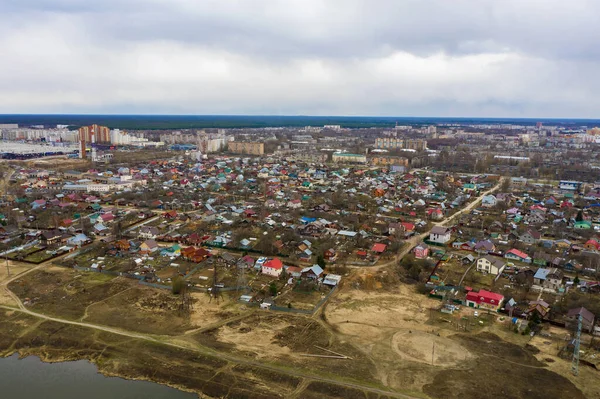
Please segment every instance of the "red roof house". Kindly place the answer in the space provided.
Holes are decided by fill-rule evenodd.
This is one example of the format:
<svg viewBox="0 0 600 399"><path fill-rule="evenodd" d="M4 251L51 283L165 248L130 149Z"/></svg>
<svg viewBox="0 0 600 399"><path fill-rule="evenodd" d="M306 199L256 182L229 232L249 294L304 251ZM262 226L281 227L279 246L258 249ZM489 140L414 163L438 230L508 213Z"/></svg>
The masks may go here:
<svg viewBox="0 0 600 399"><path fill-rule="evenodd" d="M275 277L279 277L281 274L283 270L283 264L280 259L276 258L273 258L264 263L261 268L262 273L268 275Z"/></svg>
<svg viewBox="0 0 600 399"><path fill-rule="evenodd" d="M372 251L378 253L382 253L386 250L387 246L385 244L379 243L377 243L373 245L371 249Z"/></svg>
<svg viewBox="0 0 600 399"><path fill-rule="evenodd" d="M497 311L504 300L504 296L500 294L488 291L482 289L478 292L471 291L467 293L466 298L466 304L470 307L490 309L491 310Z"/></svg>

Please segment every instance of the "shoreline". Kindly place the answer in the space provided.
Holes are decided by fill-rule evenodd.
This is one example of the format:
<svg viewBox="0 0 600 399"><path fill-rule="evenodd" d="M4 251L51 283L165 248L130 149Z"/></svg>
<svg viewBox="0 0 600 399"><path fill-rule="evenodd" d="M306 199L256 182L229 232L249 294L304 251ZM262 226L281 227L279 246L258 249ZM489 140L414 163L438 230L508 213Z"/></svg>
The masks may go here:
<svg viewBox="0 0 600 399"><path fill-rule="evenodd" d="M181 385L156 380L142 376L134 376L130 374L115 372L105 369L95 359L81 355L70 356L65 354L54 357L49 356L47 352L32 350L32 348L25 349L14 349L0 353L0 358L4 359L17 354L19 361L28 357L37 357L41 362L50 364L83 361L90 363L96 368L96 372L106 378L119 378L128 381L142 381L166 386L184 392L194 394L200 399L210 399L210 397Z"/></svg>

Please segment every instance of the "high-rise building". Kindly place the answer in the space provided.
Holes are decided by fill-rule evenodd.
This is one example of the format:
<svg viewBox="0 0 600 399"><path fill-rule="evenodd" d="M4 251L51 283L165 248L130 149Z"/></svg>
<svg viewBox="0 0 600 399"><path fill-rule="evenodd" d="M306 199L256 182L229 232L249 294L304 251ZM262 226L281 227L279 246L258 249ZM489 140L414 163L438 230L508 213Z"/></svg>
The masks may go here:
<svg viewBox="0 0 600 399"><path fill-rule="evenodd" d="M97 143L110 143L111 141L110 129L104 126L100 126L96 124L89 126L84 126L79 129L79 139L86 142L90 143L94 141ZM95 136L95 140L92 140L92 136Z"/></svg>

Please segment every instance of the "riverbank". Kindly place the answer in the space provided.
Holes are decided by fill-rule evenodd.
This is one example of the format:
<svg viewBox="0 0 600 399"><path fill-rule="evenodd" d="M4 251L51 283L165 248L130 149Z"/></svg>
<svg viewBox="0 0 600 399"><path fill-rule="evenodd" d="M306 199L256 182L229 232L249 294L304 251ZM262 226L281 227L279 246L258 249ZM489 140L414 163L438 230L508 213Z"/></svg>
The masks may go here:
<svg viewBox="0 0 600 399"><path fill-rule="evenodd" d="M38 358L41 362L50 364L85 361L94 366L99 374L105 377L112 378L119 378L130 381L140 381L158 384L172 388L184 392L193 394L200 398L202 397L200 393L189 388L185 385L162 380L138 373L129 372L125 367L116 367L119 363L118 358L108 361L102 355L102 353L89 352L82 348L59 349L50 347L46 345L42 345L37 347L31 347L8 350L4 350L0 347L0 358L7 358L14 355L18 355L19 360L32 356Z"/></svg>
<svg viewBox="0 0 600 399"><path fill-rule="evenodd" d="M249 367L239 367L218 357L154 342L91 329L75 325L70 325L48 320L41 320L23 313L0 309L0 357L5 357L17 353L22 357L33 355L48 363L82 360L86 360L94 364L102 375L119 377L123 379L154 382L187 392L193 392L200 397L247 397L268 399L279 398L292 391L296 387L288 385L286 375L275 372L260 372ZM280 393L272 393L271 389Z"/></svg>
<svg viewBox="0 0 600 399"><path fill-rule="evenodd" d="M22 358L15 354L5 358L0 358L0 378L3 395L10 398L17 399L51 397L51 398L76 399L83 397L90 399L104 399L108 397L121 398L142 397L146 399L193 399L199 397L195 394L185 392L163 385L145 381L134 381L117 377L107 377L100 373L95 365L85 360L75 361L46 363L36 356L30 356Z"/></svg>

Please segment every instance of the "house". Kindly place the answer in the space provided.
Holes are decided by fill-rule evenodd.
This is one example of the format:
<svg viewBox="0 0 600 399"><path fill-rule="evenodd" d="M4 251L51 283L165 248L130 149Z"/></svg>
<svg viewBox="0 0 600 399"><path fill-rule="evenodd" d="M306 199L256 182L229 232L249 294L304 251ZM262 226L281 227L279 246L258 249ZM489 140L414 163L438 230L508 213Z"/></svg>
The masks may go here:
<svg viewBox="0 0 600 399"><path fill-rule="evenodd" d="M443 219L443 212L442 210L438 208L433 208L435 209L429 209L427 212L428 217L433 220L439 220Z"/></svg>
<svg viewBox="0 0 600 399"><path fill-rule="evenodd" d="M525 313L530 317L535 313L537 313L541 319L546 319L550 312L551 308L549 304L543 300L539 299L534 301L530 301L527 311Z"/></svg>
<svg viewBox="0 0 600 399"><path fill-rule="evenodd" d="M556 268L552 268L550 273L546 275L546 280L543 285L544 288L546 288L554 290L559 290L563 285L563 273L558 269Z"/></svg>
<svg viewBox="0 0 600 399"><path fill-rule="evenodd" d="M451 238L451 229L450 229L446 227L438 226L434 226L431 230L429 237L429 241L436 243L445 244L449 242Z"/></svg>
<svg viewBox="0 0 600 399"><path fill-rule="evenodd" d="M181 250L181 256L185 259L195 263L199 263L203 261L210 256L210 252L203 248L196 248L192 246ZM252 264L253 266L253 261Z"/></svg>
<svg viewBox="0 0 600 399"><path fill-rule="evenodd" d="M62 234L60 230L55 229L53 230L48 230L43 232L41 236L42 242L46 245L51 245L60 242L61 238L62 238Z"/></svg>
<svg viewBox="0 0 600 399"><path fill-rule="evenodd" d="M314 265L303 269L301 273L301 277L310 279L315 280L319 279L323 273L323 269L318 265Z"/></svg>
<svg viewBox="0 0 600 399"><path fill-rule="evenodd" d="M466 264L470 264L474 262L475 261L475 257L474 259L473 255L469 254L469 255L463 257L462 259L462 263L466 265Z"/></svg>
<svg viewBox="0 0 600 399"><path fill-rule="evenodd" d="M589 239L584 245L585 248L589 250L597 251L600 250L600 243L595 239Z"/></svg>
<svg viewBox="0 0 600 399"><path fill-rule="evenodd" d="M291 209L300 209L302 206L301 201L298 199L294 199L296 200L292 200L287 203L287 207Z"/></svg>
<svg viewBox="0 0 600 399"><path fill-rule="evenodd" d="M481 240L483 241L479 241L475 244L474 249L476 252L483 253L487 253L494 252L496 251L496 247L494 243L492 241L488 240Z"/></svg>
<svg viewBox="0 0 600 399"><path fill-rule="evenodd" d="M477 271L482 272L488 273L493 275L497 275L502 273L506 265L500 258L493 257L488 255L477 260Z"/></svg>
<svg viewBox="0 0 600 399"><path fill-rule="evenodd" d="M181 255L181 248L179 244L174 244L173 246L166 248L165 248L160 251L160 255L162 256L171 257L176 257Z"/></svg>
<svg viewBox="0 0 600 399"><path fill-rule="evenodd" d="M386 251L387 246L384 244L380 243L376 243L372 246L371 251L376 253L378 254L381 254Z"/></svg>
<svg viewBox="0 0 600 399"><path fill-rule="evenodd" d="M164 213L163 212L163 217L168 220L174 220L177 218L178 214L176 210L171 210Z"/></svg>
<svg viewBox="0 0 600 399"><path fill-rule="evenodd" d="M494 207L496 206L498 201L496 197L495 196L490 194L491 195L485 195L482 199L482 206L488 208Z"/></svg>
<svg viewBox="0 0 600 399"><path fill-rule="evenodd" d="M325 251L324 252L324 259L328 261L335 261L337 257L337 252L332 248L329 249Z"/></svg>
<svg viewBox="0 0 600 399"><path fill-rule="evenodd" d="M401 224L404 229L404 230L406 233L410 233L414 232L415 228L415 226L413 223L407 222L402 222L399 224Z"/></svg>
<svg viewBox="0 0 600 399"><path fill-rule="evenodd" d="M327 274L323 280L323 284L326 285L333 287L337 286L341 280L342 276L341 275L331 274Z"/></svg>
<svg viewBox="0 0 600 399"><path fill-rule="evenodd" d="M131 247L131 245L129 241L125 239L121 239L114 244L117 249L124 251L128 251Z"/></svg>
<svg viewBox="0 0 600 399"><path fill-rule="evenodd" d="M534 244L538 242L541 238L541 233L533 229L528 229L527 231L520 235L519 240L527 244Z"/></svg>
<svg viewBox="0 0 600 399"><path fill-rule="evenodd" d="M275 277L279 277L281 274L283 270L283 264L280 259L276 258L274 258L269 260L262 264L261 271L264 274Z"/></svg>
<svg viewBox="0 0 600 399"><path fill-rule="evenodd" d="M504 299L504 296L500 294L488 291L482 289L478 292L470 291L466 294L465 302L467 306L475 308L481 308L488 309L493 311L497 311L500 307Z"/></svg>
<svg viewBox="0 0 600 399"><path fill-rule="evenodd" d="M106 235L110 233L110 229L102 224L103 223L96 223L93 228L93 232L97 235Z"/></svg>
<svg viewBox="0 0 600 399"><path fill-rule="evenodd" d="M537 270L534 276L534 284L550 289L557 290L562 287L562 281L563 275L558 269L554 268L547 269L545 268L541 268Z"/></svg>
<svg viewBox="0 0 600 399"><path fill-rule="evenodd" d="M574 224L574 229L578 229L579 230L583 229L584 230L588 230L592 228L592 224L590 221L584 220L582 221L576 221Z"/></svg>
<svg viewBox="0 0 600 399"><path fill-rule="evenodd" d="M526 263L531 263L532 261L531 257L525 253L521 251L514 248L508 251L507 251L504 257L507 259L515 260L520 261Z"/></svg>
<svg viewBox="0 0 600 399"><path fill-rule="evenodd" d="M91 241L85 234L81 233L67 239L67 243L68 245L80 247Z"/></svg>
<svg viewBox="0 0 600 399"><path fill-rule="evenodd" d="M142 226L140 230L139 231L138 235L140 238L149 239L154 239L159 236L160 232L159 231L156 227L150 226Z"/></svg>
<svg viewBox="0 0 600 399"><path fill-rule="evenodd" d="M294 266L284 266L284 268L287 274L292 278L301 278L303 268Z"/></svg>
<svg viewBox="0 0 600 399"><path fill-rule="evenodd" d="M404 232L404 228L402 224L401 223L397 223L393 222L395 223L389 223L388 228L388 234L391 235L399 234L403 232Z"/></svg>
<svg viewBox="0 0 600 399"><path fill-rule="evenodd" d="M428 257L429 255L429 248L426 244L422 243L418 245L413 249L414 254L417 259L423 259Z"/></svg>
<svg viewBox="0 0 600 399"><path fill-rule="evenodd" d="M212 255L211 254L210 252L204 248L197 248L193 254L189 257L189 260L196 263L200 263ZM252 265L254 264L253 259L252 261ZM249 258L252 259L251 257Z"/></svg>
<svg viewBox="0 0 600 399"><path fill-rule="evenodd" d="M140 251L144 253L152 253L158 250L159 248L158 244L155 240L151 239L149 239L145 241L140 245Z"/></svg>
<svg viewBox="0 0 600 399"><path fill-rule="evenodd" d="M475 243L470 241L468 242L455 241L452 243L452 247L459 250L469 251L473 251L475 246Z"/></svg>
<svg viewBox="0 0 600 399"><path fill-rule="evenodd" d="M578 319L581 318L583 330L592 333L594 326L595 315L583 307L573 309L569 310L565 318L567 328L569 328L573 330L577 328L578 323Z"/></svg>
<svg viewBox="0 0 600 399"><path fill-rule="evenodd" d="M529 224L539 224L544 223L545 219L545 216L540 212L533 212L525 216L525 221Z"/></svg>
<svg viewBox="0 0 600 399"><path fill-rule="evenodd" d="M104 213L106 214L102 214L100 217L104 223L108 222L113 221L115 217L114 216L112 213Z"/></svg>
<svg viewBox="0 0 600 399"><path fill-rule="evenodd" d="M250 269L254 267L255 261L251 256L247 255L245 256L244 256L238 260L238 266L241 267Z"/></svg>

